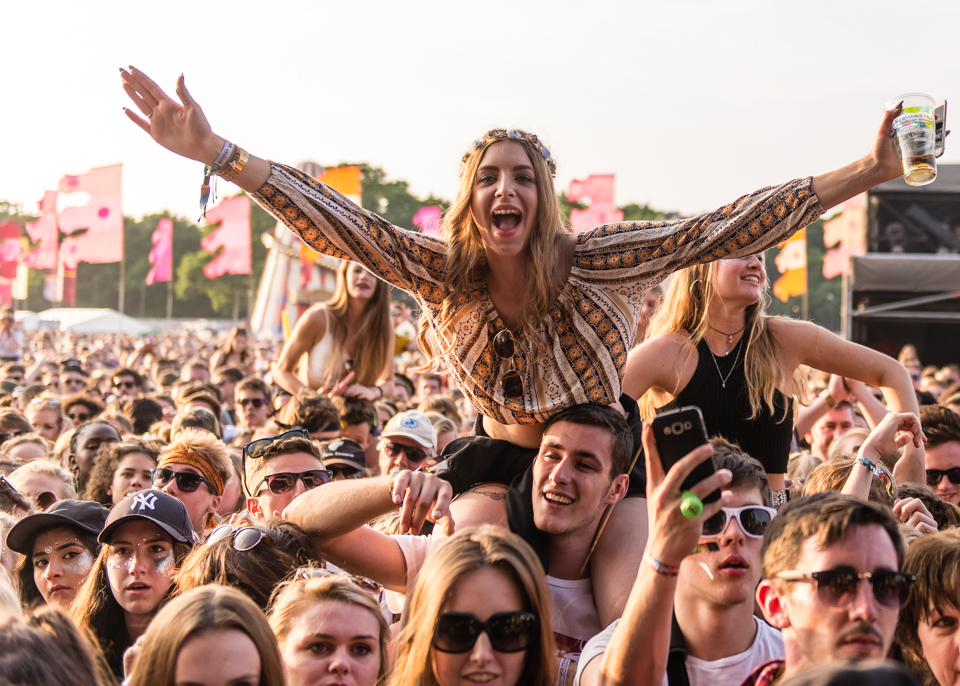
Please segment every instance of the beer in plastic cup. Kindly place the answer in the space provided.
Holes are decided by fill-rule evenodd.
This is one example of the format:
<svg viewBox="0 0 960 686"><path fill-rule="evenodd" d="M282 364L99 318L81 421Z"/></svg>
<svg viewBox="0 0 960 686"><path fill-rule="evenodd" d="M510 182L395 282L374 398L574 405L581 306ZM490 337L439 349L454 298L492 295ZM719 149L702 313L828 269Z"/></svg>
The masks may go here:
<svg viewBox="0 0 960 686"><path fill-rule="evenodd" d="M900 156L904 179L911 186L922 186L933 182L937 175L935 152L935 104L933 98L923 93L908 93L897 97L888 102L886 108L893 109L903 100L902 112L893 122L892 137L894 146Z"/></svg>

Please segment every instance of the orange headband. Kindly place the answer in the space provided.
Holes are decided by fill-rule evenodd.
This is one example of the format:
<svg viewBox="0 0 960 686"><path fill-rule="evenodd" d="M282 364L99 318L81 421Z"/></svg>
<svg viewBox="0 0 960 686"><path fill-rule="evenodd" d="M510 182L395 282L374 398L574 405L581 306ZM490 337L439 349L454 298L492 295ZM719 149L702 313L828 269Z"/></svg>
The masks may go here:
<svg viewBox="0 0 960 686"><path fill-rule="evenodd" d="M158 468L162 468L170 464L184 464L195 468L209 481L213 484L216 496L222 496L224 491L224 483L218 472L208 462L186 446L180 445L168 450L158 463Z"/></svg>

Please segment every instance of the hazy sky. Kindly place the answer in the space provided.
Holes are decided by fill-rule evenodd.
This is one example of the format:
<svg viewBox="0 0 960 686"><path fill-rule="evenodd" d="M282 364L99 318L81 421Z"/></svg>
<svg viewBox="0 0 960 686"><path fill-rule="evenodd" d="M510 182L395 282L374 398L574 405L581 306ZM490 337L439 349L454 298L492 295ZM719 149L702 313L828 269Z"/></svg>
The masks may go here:
<svg viewBox="0 0 960 686"><path fill-rule="evenodd" d="M170 92L180 72L217 132L256 154L292 164L309 158L324 165L364 161L385 169L390 178L408 180L415 194L454 197L459 159L471 141L488 128L519 126L545 139L559 163L558 189L592 173L616 173L616 203L637 202L686 213L710 210L760 186L828 171L864 155L872 144L885 101L905 91L922 91L955 101L952 123L960 123L960 65L955 44L960 5L956 0L787 2L776 0L565 1L401 2L382 0L214 2L168 0L160 3L106 2L5 2L0 57L4 93L0 133L0 198L22 203L29 209L65 174L123 162L123 211L136 217L165 209L196 219L202 167L159 148L120 112L127 103L117 71L121 65L136 64ZM960 140L955 140L941 162L960 162Z"/></svg>

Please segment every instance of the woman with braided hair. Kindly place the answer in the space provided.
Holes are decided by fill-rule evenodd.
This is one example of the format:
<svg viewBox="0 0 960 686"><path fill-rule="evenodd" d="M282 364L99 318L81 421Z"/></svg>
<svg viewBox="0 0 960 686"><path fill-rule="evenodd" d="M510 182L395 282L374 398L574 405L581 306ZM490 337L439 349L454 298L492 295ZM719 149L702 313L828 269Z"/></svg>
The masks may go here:
<svg viewBox="0 0 960 686"><path fill-rule="evenodd" d="M493 129L477 140L463 156L458 195L443 220L442 239L400 229L297 170L253 156L215 134L180 77L175 88L182 105L169 97L139 69L121 70L123 88L144 117L127 110L126 115L164 148L207 165L206 171L234 182L317 251L358 262L382 280L411 293L421 306L420 343L433 362L443 360L460 389L478 410L477 433L486 436L483 451L469 452L469 437L452 441L446 452L458 451L468 464L482 459L531 463L538 450L545 422L563 408L584 403L619 405L623 369L636 329L644 293L677 269L726 257L741 257L774 246L836 204L902 173L889 140L894 111L886 113L870 154L837 171L756 191L708 214L684 220L616 223L573 236L564 221L553 182L557 162L536 135L514 129ZM618 616L640 560L645 528L645 502L629 497L614 512L592 562L602 620ZM643 495L641 477L634 481L633 493ZM473 483L455 473L451 481Z"/></svg>

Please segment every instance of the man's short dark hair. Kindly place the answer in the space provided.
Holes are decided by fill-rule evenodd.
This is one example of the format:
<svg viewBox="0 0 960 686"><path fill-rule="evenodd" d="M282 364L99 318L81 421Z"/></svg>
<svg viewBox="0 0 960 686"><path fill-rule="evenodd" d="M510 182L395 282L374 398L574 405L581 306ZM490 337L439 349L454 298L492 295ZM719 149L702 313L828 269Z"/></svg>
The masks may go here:
<svg viewBox="0 0 960 686"><path fill-rule="evenodd" d="M614 478L619 475L628 473L630 469L633 446L633 435L624 417L616 410L609 406L593 404L581 404L567 408L550 418L545 427L545 434L555 423L564 422L586 426L596 426L607 429L611 434L611 461L610 477Z"/></svg>
<svg viewBox="0 0 960 686"><path fill-rule="evenodd" d="M717 436L710 439L710 444L715 449L712 457L716 470L725 469L732 473L732 479L727 488L755 488L759 490L764 505L770 506L772 501L772 494L766 472L761 463L741 450L739 446L721 437Z"/></svg>
<svg viewBox="0 0 960 686"><path fill-rule="evenodd" d="M244 377L244 372L236 367L227 367L218 369L214 373L214 378L219 377L225 377L230 383L239 383Z"/></svg>
<svg viewBox="0 0 960 686"><path fill-rule="evenodd" d="M315 389L303 388L278 413L283 426L290 427L299 426L312 433L321 432L340 431L340 413L329 397L319 394Z"/></svg>
<svg viewBox="0 0 960 686"><path fill-rule="evenodd" d="M378 426L378 417L376 408L373 403L367 400L356 398L336 397L334 403L340 412L339 419L342 425L353 425L368 424L372 432Z"/></svg>
<svg viewBox="0 0 960 686"><path fill-rule="evenodd" d="M270 460L287 454L304 453L314 456L322 464L322 456L319 443L311 439L298 437L272 442L258 458L245 458L246 472L246 487L253 490ZM250 493L250 497L255 497L256 493Z"/></svg>
<svg viewBox="0 0 960 686"><path fill-rule="evenodd" d="M123 413L130 419L133 426L133 433L139 436L147 433L155 422L161 421L163 417L163 408L156 400L149 398L134 398L124 403L123 409Z"/></svg>
<svg viewBox="0 0 960 686"><path fill-rule="evenodd" d="M0 369L0 374L6 376L13 372L18 372L22 375L26 373L26 368L22 365L16 362L12 362L4 365Z"/></svg>
<svg viewBox="0 0 960 686"><path fill-rule="evenodd" d="M143 377L136 371L130 368L120 368L111 375L111 386L116 386L117 380L122 376L131 376L137 388L143 388Z"/></svg>
<svg viewBox="0 0 960 686"><path fill-rule="evenodd" d="M933 448L952 441L960 442L960 415L943 406L937 405L925 405L920 408L920 421L927 439L926 448Z"/></svg>

